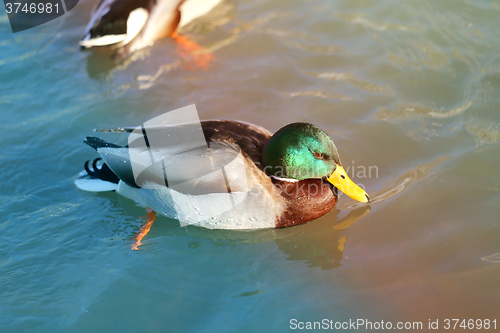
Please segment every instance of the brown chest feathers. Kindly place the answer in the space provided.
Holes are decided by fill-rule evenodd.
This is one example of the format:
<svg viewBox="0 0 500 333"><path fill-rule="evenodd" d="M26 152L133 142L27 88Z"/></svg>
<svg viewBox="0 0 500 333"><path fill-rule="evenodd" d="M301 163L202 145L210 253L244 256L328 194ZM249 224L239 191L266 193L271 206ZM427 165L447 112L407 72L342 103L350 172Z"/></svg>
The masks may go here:
<svg viewBox="0 0 500 333"><path fill-rule="evenodd" d="M274 185L278 187L281 191L282 196L288 204L282 215L278 219L276 223L276 228L288 227L304 223L322 216L331 210L337 202L337 198L336 189L328 183L320 179L308 179L295 182L284 181L276 178L272 178Z"/></svg>

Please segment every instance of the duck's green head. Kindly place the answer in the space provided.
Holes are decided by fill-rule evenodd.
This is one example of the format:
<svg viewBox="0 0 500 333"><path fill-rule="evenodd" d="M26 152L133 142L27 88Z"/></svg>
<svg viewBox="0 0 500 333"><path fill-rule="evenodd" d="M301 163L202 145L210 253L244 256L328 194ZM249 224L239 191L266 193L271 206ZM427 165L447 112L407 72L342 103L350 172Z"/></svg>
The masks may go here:
<svg viewBox="0 0 500 333"><path fill-rule="evenodd" d="M262 161L268 174L283 178L289 178L298 180L309 179L325 179L350 197L361 202L368 202L369 198L366 192L349 179L341 164L337 149L331 138L323 131L314 125L307 123L292 123L282 128L272 136L263 149Z"/></svg>

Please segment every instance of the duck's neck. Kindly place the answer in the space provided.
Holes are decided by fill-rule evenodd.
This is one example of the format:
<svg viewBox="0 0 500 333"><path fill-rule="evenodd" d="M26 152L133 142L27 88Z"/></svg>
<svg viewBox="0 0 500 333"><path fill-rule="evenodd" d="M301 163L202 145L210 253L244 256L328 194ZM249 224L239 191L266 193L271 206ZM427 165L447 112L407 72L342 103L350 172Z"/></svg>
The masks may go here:
<svg viewBox="0 0 500 333"><path fill-rule="evenodd" d="M320 217L324 215L332 209L336 203L337 199L333 186L321 179L315 179L297 180L272 176L272 181L275 186L279 188L282 196L288 204L282 214L278 219L275 226L279 228L301 224Z"/></svg>

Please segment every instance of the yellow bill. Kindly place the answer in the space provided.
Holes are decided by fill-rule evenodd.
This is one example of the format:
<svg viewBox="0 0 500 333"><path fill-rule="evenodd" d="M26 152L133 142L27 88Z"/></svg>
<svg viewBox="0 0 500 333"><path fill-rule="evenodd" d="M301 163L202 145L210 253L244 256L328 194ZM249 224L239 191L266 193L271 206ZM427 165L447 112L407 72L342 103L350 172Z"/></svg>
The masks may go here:
<svg viewBox="0 0 500 333"><path fill-rule="evenodd" d="M363 189L357 185L350 179L342 166L337 165L337 167L335 171L327 180L337 188L351 198L360 202L364 203L368 203L369 197L367 193Z"/></svg>

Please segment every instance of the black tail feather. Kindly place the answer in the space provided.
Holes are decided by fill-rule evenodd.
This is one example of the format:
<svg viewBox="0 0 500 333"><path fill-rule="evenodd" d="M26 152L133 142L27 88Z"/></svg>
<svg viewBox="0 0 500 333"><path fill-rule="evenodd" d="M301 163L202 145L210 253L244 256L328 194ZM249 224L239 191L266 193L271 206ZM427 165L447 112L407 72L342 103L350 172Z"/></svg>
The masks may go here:
<svg viewBox="0 0 500 333"><path fill-rule="evenodd" d="M110 168L104 163L100 169L97 166L97 162L103 158L97 158L93 160L92 165L93 170L90 170L89 165L90 161L86 161L84 165L85 171L87 172L89 176L113 183L118 184L120 179L116 176Z"/></svg>
<svg viewBox="0 0 500 333"><path fill-rule="evenodd" d="M88 136L84 141L84 143L96 150L99 148L104 148L102 147L109 148L121 148L123 147L112 143L107 142L99 138L95 137Z"/></svg>

